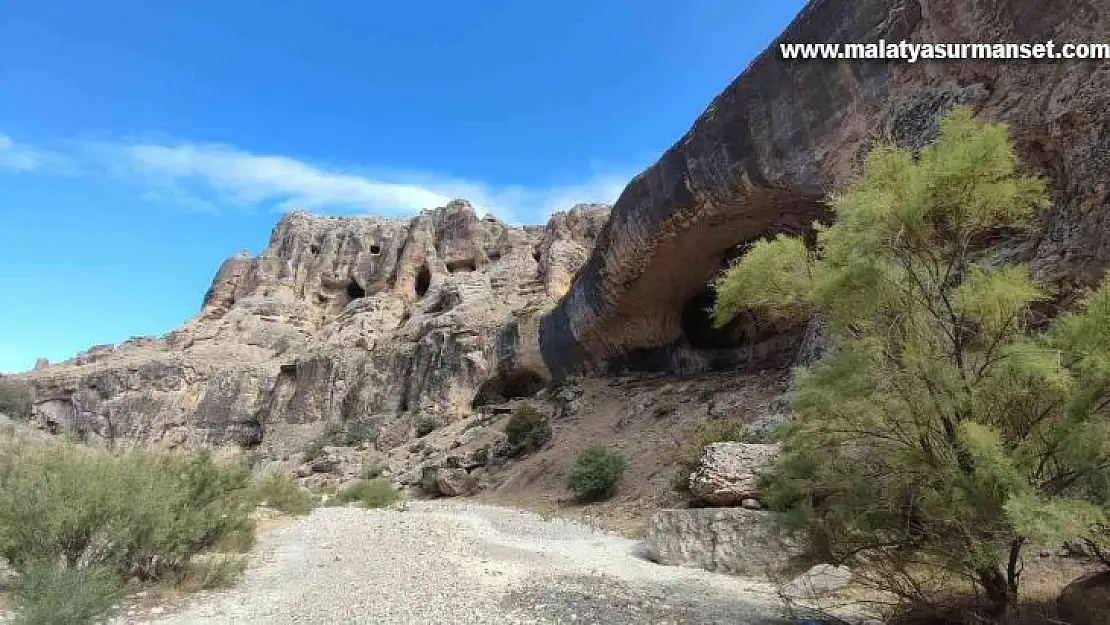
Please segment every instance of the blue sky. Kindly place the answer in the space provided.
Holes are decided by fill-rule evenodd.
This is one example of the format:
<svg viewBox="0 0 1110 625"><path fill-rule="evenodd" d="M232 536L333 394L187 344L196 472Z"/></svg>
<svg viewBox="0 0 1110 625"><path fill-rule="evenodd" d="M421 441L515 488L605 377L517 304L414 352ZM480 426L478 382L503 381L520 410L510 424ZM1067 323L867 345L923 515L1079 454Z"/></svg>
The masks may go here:
<svg viewBox="0 0 1110 625"><path fill-rule="evenodd" d="M240 249L259 252L280 212L294 206L327 213L402 216L463 196L509 221L535 223L578 201L613 201L627 181L682 135L699 113L782 29L802 6L802 0L747 4L729 0L590 0L385 3L360 0L103 0L0 0L0 372L26 370L39 355L59 361L92 344L118 342L134 335L163 334L194 314L219 262Z"/></svg>

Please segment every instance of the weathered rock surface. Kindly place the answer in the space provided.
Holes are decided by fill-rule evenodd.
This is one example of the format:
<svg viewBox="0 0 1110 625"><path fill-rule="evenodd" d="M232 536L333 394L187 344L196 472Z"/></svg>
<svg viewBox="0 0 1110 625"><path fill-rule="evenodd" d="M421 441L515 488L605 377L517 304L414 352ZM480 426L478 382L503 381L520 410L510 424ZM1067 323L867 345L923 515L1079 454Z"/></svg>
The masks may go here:
<svg viewBox="0 0 1110 625"><path fill-rule="evenodd" d="M801 575L795 578L785 586L785 590L788 596L802 598L816 597L842 589L850 583L852 578L852 571L847 567L828 564L819 564L814 566Z"/></svg>
<svg viewBox="0 0 1110 625"><path fill-rule="evenodd" d="M1104 625L1110 623L1110 571L1089 574L1074 581L1066 586L1057 600L1057 606L1060 618L1070 623L1090 623L1094 625Z"/></svg>
<svg viewBox="0 0 1110 625"><path fill-rule="evenodd" d="M561 295L587 254L608 213L606 206L582 206L554 215L546 227L510 227L489 216L480 220L467 202L457 201L409 219L314 216L298 212L285 215L274 229L268 246L254 259L243 251L222 263L196 317L163 338L140 337L118 345L95 346L66 362L48 365L14 378L34 388L33 423L51 431L69 430L91 441L170 448L228 444L288 454L320 434L327 423L365 441L387 431L378 444L400 445L410 438L417 413L445 424L471 413L475 397L492 387L502 396L523 396L541 389L546 378L535 337L535 318Z"/></svg>
<svg viewBox="0 0 1110 625"><path fill-rule="evenodd" d="M661 564L691 567L733 574L759 576L765 575L788 564L790 558L800 555L801 547L797 542L780 534L775 527L773 513L739 508L666 509L656 513L648 523L644 546L648 558Z"/></svg>
<svg viewBox="0 0 1110 625"><path fill-rule="evenodd" d="M758 483L761 472L777 457L779 449L776 444L755 444L732 442L723 442L706 445L696 471L690 475L689 486L692 496L701 503L714 506L744 506L746 500L758 500Z"/></svg>
<svg viewBox="0 0 1110 625"><path fill-rule="evenodd" d="M905 146L920 147L935 135L938 115L958 102L975 106L982 117L1008 122L1023 163L1048 177L1054 200L1027 237L1010 238L1002 245L1017 257L1029 259L1037 276L1090 283L1100 278L1110 259L1110 130L1105 112L1110 106L1110 60L1029 61L953 60L909 63L884 60L784 60L779 53L778 42L1012 42L1105 42L1110 23L1108 0L986 0L968 3L961 0L811 0L784 33L714 100L689 131L652 166L633 179L620 196L590 258L557 308L541 320L540 339L545 361L556 377L586 371L631 369L693 371L722 365L760 368L789 363L806 329L778 327L756 319L742 319L722 330L713 330L703 310L709 300L705 284L751 241L780 232L805 232L813 220L828 217L820 197L849 179L870 142L886 134Z"/></svg>

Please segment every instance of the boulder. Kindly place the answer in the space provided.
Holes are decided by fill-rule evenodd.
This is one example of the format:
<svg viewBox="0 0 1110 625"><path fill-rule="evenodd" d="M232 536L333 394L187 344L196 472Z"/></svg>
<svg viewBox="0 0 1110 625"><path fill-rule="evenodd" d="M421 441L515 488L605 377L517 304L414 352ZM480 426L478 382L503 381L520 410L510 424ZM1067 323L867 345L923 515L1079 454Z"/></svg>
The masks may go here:
<svg viewBox="0 0 1110 625"><path fill-rule="evenodd" d="M648 521L644 547L648 558L661 564L691 567L726 573L760 577L787 565L791 558L803 553L801 543L780 533L775 526L774 513L740 508L666 509L658 512Z"/></svg>
<svg viewBox="0 0 1110 625"><path fill-rule="evenodd" d="M1097 625L1110 625L1110 570L1085 575L1067 585L1057 599L1057 607L1060 618L1069 623Z"/></svg>
<svg viewBox="0 0 1110 625"><path fill-rule="evenodd" d="M761 473L777 456L779 448L774 444L755 444L730 442L708 444L703 452L696 470L689 478L690 492L698 502L715 506L740 506L748 499L758 499L758 481Z"/></svg>
<svg viewBox="0 0 1110 625"><path fill-rule="evenodd" d="M429 466L423 469L420 484L426 494L450 497L463 496L474 494L478 489L478 480L469 474L465 469Z"/></svg>
<svg viewBox="0 0 1110 625"><path fill-rule="evenodd" d="M340 458L330 455L326 455L313 459L306 464L312 473L333 473L337 472L340 466L341 462Z"/></svg>
<svg viewBox="0 0 1110 625"><path fill-rule="evenodd" d="M837 591L847 586L852 578L852 571L847 567L828 564L818 564L794 579L786 585L785 590L787 596L801 599L815 597Z"/></svg>

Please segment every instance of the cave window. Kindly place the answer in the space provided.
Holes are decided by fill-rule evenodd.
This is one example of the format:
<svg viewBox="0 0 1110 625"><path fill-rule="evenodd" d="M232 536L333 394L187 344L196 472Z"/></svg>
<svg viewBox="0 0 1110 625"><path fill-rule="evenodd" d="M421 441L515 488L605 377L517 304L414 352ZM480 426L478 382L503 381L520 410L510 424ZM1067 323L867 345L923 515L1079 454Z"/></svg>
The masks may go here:
<svg viewBox="0 0 1110 625"><path fill-rule="evenodd" d="M372 244L370 247L370 254L373 255L380 255L381 251L381 246L377 244Z"/></svg>
<svg viewBox="0 0 1110 625"><path fill-rule="evenodd" d="M366 296L366 292L356 280L351 279L346 289L346 293L351 301L362 298Z"/></svg>
<svg viewBox="0 0 1110 625"><path fill-rule="evenodd" d="M472 259L465 259L448 262L446 266L449 273L455 273L461 271L473 272L477 269L475 261Z"/></svg>
<svg viewBox="0 0 1110 625"><path fill-rule="evenodd" d="M500 259L502 255L499 251L493 251L488 254L488 259L489 257L490 262L496 262Z"/></svg>
<svg viewBox="0 0 1110 625"><path fill-rule="evenodd" d="M538 250L534 250L532 256L534 260L538 263L540 262L541 258L541 252Z"/></svg>
<svg viewBox="0 0 1110 625"><path fill-rule="evenodd" d="M544 378L533 370L521 368L499 374L488 380L481 385L472 403L472 408L501 403L513 399L529 397L534 395L545 387L546 383Z"/></svg>
<svg viewBox="0 0 1110 625"><path fill-rule="evenodd" d="M742 321L738 319L720 328L715 327L712 311L715 300L715 294L712 287L707 287L687 302L681 313L681 321L683 333L691 347L698 349L713 349L743 347L746 343L742 329Z"/></svg>
<svg viewBox="0 0 1110 625"><path fill-rule="evenodd" d="M427 292L430 286L431 280L431 274L427 265L423 265L416 276L415 287L415 292L418 297L423 297Z"/></svg>
<svg viewBox="0 0 1110 625"><path fill-rule="evenodd" d="M319 245L313 244L309 245L309 250L312 255L317 255L321 252Z"/></svg>

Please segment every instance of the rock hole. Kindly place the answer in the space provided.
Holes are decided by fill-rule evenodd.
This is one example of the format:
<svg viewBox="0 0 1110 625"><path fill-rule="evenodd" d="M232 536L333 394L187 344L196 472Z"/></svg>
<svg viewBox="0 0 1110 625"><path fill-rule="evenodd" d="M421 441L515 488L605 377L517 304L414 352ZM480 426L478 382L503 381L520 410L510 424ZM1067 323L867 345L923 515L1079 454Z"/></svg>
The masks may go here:
<svg viewBox="0 0 1110 625"><path fill-rule="evenodd" d="M538 250L534 250L532 254L533 259L538 263L541 261L541 252Z"/></svg>
<svg viewBox="0 0 1110 625"><path fill-rule="evenodd" d="M415 294L419 297L423 297L427 292L430 286L431 278L431 274L427 265L423 265L416 276L415 287Z"/></svg>
<svg viewBox="0 0 1110 625"><path fill-rule="evenodd" d="M712 287L706 287L686 303L681 312L681 321L683 333L690 346L699 349L712 349L740 347L746 344L746 337L743 328L744 323L743 316L721 328L714 327L712 310L715 300L715 294Z"/></svg>
<svg viewBox="0 0 1110 625"><path fill-rule="evenodd" d="M373 255L380 255L381 251L381 246L377 244L372 244L370 247L370 254Z"/></svg>
<svg viewBox="0 0 1110 625"><path fill-rule="evenodd" d="M345 292L351 301L362 298L366 296L366 292L353 277L348 284Z"/></svg>
<svg viewBox="0 0 1110 625"><path fill-rule="evenodd" d="M318 255L320 252L320 246L315 244L311 244L309 247L309 250L312 255Z"/></svg>
<svg viewBox="0 0 1110 625"><path fill-rule="evenodd" d="M546 386L546 381L541 375L531 369L521 368L499 374L488 380L481 385L472 403L472 409L487 405L501 403L508 400L529 397L536 394Z"/></svg>
<svg viewBox="0 0 1110 625"><path fill-rule="evenodd" d="M449 273L455 273L462 271L472 272L477 270L475 261L472 259L465 259L447 262L446 266Z"/></svg>
<svg viewBox="0 0 1110 625"><path fill-rule="evenodd" d="M488 254L488 259L489 257L490 262L497 262L501 258L502 254L498 251L493 251Z"/></svg>

